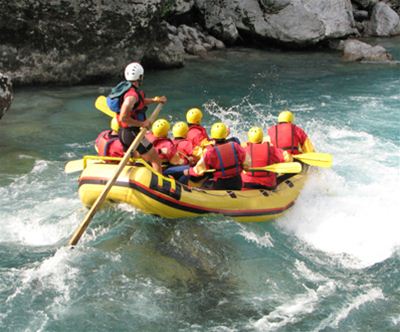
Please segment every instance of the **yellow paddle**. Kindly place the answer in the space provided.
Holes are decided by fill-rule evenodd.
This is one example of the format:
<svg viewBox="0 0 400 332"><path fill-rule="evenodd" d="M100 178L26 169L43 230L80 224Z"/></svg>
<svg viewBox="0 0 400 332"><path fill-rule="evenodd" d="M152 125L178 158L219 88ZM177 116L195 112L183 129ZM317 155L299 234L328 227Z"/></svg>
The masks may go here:
<svg viewBox="0 0 400 332"><path fill-rule="evenodd" d="M64 170L67 174L76 172L81 171L85 168L88 163L94 163L97 161L120 161L123 159L120 157L98 156L99 155L85 155L83 159L73 160L66 163L65 168ZM132 158L130 158L129 162L134 162L138 159Z"/></svg>
<svg viewBox="0 0 400 332"><path fill-rule="evenodd" d="M301 164L297 162L288 162L286 163L279 163L266 166L262 167L255 167L249 168L247 172L254 171L267 171L271 172L284 174L285 173L297 173L301 172L302 168ZM209 169L204 171L204 173L211 173L217 171L214 169Z"/></svg>
<svg viewBox="0 0 400 332"><path fill-rule="evenodd" d="M102 192L98 197L88 212L84 219L76 230L71 238L70 237L69 244L70 246L76 245L85 230L88 226L91 220L97 211L100 206L105 200L107 195L116 181L118 177L129 160L132 152L135 150L147 132L147 128L142 127L140 131L126 152L124 156L120 162L116 171L114 175L109 179ZM149 119L152 124L156 118L161 110L163 105L160 103L153 112Z"/></svg>
<svg viewBox="0 0 400 332"><path fill-rule="evenodd" d="M331 154L325 153L310 152L310 153L299 154L297 155L293 155L293 158L298 160L304 163L312 166L316 166L326 168L330 168L332 165L333 158Z"/></svg>
<svg viewBox="0 0 400 332"><path fill-rule="evenodd" d="M255 167L249 168L249 171L267 171L271 172L284 174L285 173L297 173L301 172L302 168L301 164L297 162L289 162L285 163L279 163L266 166L262 167Z"/></svg>
<svg viewBox="0 0 400 332"><path fill-rule="evenodd" d="M114 112L108 107L106 97L104 96L100 96L96 99L95 103L95 107L102 112L111 117L115 117L116 115L116 113Z"/></svg>
<svg viewBox="0 0 400 332"><path fill-rule="evenodd" d="M76 172L81 171L84 169L84 159L79 159L77 160L73 160L66 163L64 171L67 174Z"/></svg>

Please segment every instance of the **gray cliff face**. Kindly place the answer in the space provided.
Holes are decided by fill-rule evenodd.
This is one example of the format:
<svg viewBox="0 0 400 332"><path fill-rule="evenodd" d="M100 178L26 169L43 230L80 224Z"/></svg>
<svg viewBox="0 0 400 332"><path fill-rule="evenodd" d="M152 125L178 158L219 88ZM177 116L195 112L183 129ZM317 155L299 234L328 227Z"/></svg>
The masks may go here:
<svg viewBox="0 0 400 332"><path fill-rule="evenodd" d="M115 0L111 1L101 0L19 0L9 1L1 0L0 21L0 70L12 78L14 85L33 84L71 84L96 82L100 79L121 77L124 66L131 61L140 61L148 68L167 68L183 66L187 55L207 57L208 51L236 44L248 45L256 41L258 45L266 46L276 44L292 47L302 47L316 44L326 40L345 39L350 36L373 34L381 36L397 34L400 30L397 13L377 0L263 0L139 0L131 1Z"/></svg>
<svg viewBox="0 0 400 332"><path fill-rule="evenodd" d="M198 5L204 16L206 28L214 33L223 40L228 37L232 43L236 41L243 35L265 40L266 42L275 41L300 46L314 44L326 39L344 37L356 33L350 0L258 0L237 0L231 1L215 0L213 1L197 1Z"/></svg>
<svg viewBox="0 0 400 332"><path fill-rule="evenodd" d="M162 18L163 10L160 5L160 1L137 1L128 3L124 1L103 1L89 0L85 1L65 0L15 0L3 4L3 9L0 13L0 50L3 55L1 66L12 73L12 78L14 82L22 84L56 82L62 82L75 83L95 80L99 77L107 77L116 72L120 72L126 62L133 59L143 59L147 53L151 52L151 45L165 46L166 33L158 23ZM171 62L172 66L182 64L183 59L178 57L175 63Z"/></svg>
<svg viewBox="0 0 400 332"><path fill-rule="evenodd" d="M13 97L12 92L12 86L11 81L8 76L6 76L1 73L0 74L0 119L2 118L4 114L8 111L12 102Z"/></svg>

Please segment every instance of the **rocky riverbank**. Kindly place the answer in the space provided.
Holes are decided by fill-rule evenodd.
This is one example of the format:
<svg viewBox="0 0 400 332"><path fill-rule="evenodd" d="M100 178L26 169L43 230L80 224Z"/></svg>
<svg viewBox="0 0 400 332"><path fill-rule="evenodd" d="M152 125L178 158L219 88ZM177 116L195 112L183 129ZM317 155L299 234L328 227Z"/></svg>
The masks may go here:
<svg viewBox="0 0 400 332"><path fill-rule="evenodd" d="M400 34L399 1L359 0L231 0L139 0L132 2L117 0L110 2L95 0L80 1L76 0L16 0L3 3L0 15L0 72L11 78L14 85L55 84L76 84L97 82L101 79L120 77L122 70L127 63L134 60L142 62L146 68L170 68L183 66L188 55L206 57L210 50L236 45L264 47L299 48L321 46L328 47L328 42L367 36L390 36Z"/></svg>

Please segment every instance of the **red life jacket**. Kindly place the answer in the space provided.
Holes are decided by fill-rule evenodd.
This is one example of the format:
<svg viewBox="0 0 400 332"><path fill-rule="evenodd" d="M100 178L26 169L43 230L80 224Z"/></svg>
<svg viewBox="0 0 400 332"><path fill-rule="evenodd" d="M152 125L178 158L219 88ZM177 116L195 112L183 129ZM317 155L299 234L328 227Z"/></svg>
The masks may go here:
<svg viewBox="0 0 400 332"><path fill-rule="evenodd" d="M295 132L295 126L291 123L280 123L268 129L268 133L270 137L272 143L275 147L280 148L289 152L292 154L299 154L299 146L300 142Z"/></svg>
<svg viewBox="0 0 400 332"><path fill-rule="evenodd" d="M201 142L205 139L209 139L206 129L200 125L194 124L190 124L186 139L190 140L192 142L193 146L193 147L198 146L199 146Z"/></svg>
<svg viewBox="0 0 400 332"><path fill-rule="evenodd" d="M144 102L145 96L144 91L137 88L138 87L132 86L132 88L127 91L122 98L120 98L121 102L121 106L123 102L126 94L133 91L134 96L136 100L136 102L133 107L130 111L130 117L135 120L142 121L146 120L146 116L145 111L146 113L147 108ZM120 117L120 113L117 113L117 119L120 127L127 128L131 127L131 126L121 121Z"/></svg>
<svg viewBox="0 0 400 332"><path fill-rule="evenodd" d="M180 152L180 156L184 158L185 162L185 164L189 164L190 162L188 158L188 157L192 156L193 150L193 146L191 141L187 139L183 138L176 138L178 139L174 139L173 142L178 152Z"/></svg>
<svg viewBox="0 0 400 332"><path fill-rule="evenodd" d="M269 148L270 146L268 142L264 142L266 143L257 144L251 143L247 143L246 150L246 152L250 154L251 160L251 167L261 167L266 166L271 164L270 159L271 159L270 154L270 150ZM269 172L252 172L254 171L250 172L251 176L256 177L265 177Z"/></svg>
<svg viewBox="0 0 400 332"><path fill-rule="evenodd" d="M171 139L167 138L158 138L156 136L152 142L153 146L157 152L162 162L169 162L169 161L176 153L176 149Z"/></svg>
<svg viewBox="0 0 400 332"><path fill-rule="evenodd" d="M101 132L97 138L95 144L99 155L102 156L120 157L124 156L124 152L123 147L117 135L111 135L111 131L110 130L106 130L102 132Z"/></svg>
<svg viewBox="0 0 400 332"><path fill-rule="evenodd" d="M251 167L260 167L267 166L271 164L271 157L270 146L268 142L259 144L251 143L247 143L246 152L250 155L251 159ZM254 171L250 172L242 173L242 179L244 183L255 183L266 186L271 187L276 186L276 175L271 172L260 172Z"/></svg>
<svg viewBox="0 0 400 332"><path fill-rule="evenodd" d="M219 145L216 145L213 147L217 157L215 165L208 165L212 168L216 170L213 174L214 181L220 178L228 178L240 175L243 169L241 164L239 163L238 154L236 150L233 142L230 142Z"/></svg>

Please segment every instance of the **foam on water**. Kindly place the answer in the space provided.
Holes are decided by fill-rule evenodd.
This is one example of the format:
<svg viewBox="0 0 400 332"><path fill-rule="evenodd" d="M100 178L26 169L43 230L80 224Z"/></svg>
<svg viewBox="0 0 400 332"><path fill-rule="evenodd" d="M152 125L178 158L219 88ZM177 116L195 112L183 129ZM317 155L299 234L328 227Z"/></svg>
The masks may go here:
<svg viewBox="0 0 400 332"><path fill-rule="evenodd" d="M274 246L272 237L271 237L270 233L266 232L265 231L264 235L259 235L252 231L247 230L243 227L241 227L239 233L240 235L244 237L247 241L255 243L257 246L262 247L272 247Z"/></svg>
<svg viewBox="0 0 400 332"><path fill-rule="evenodd" d="M364 293L360 295L353 298L350 303L346 303L346 305L342 307L339 311L333 313L327 318L323 320L315 330L316 331L324 331L327 327L337 329L340 323L346 319L350 315L352 311L359 309L359 307L369 302L373 302L379 300L383 300L384 296L380 288L371 288Z"/></svg>
<svg viewBox="0 0 400 332"><path fill-rule="evenodd" d="M14 290L6 299L4 305L8 308L13 308L26 298L41 304L41 310L36 310L32 312L31 308L25 307L24 320L29 324L25 328L29 330L41 331L46 325L50 318L56 318L62 312L63 308L70 300L71 293L77 285L75 281L79 270L75 267L70 266L70 262L80 253L76 252L71 252L69 248L62 248L53 255L41 262L34 263L34 267L25 268L18 270L14 270L13 283ZM5 320L9 314L16 314L16 312L10 309L4 317ZM26 317L30 317L30 319L25 320Z"/></svg>
<svg viewBox="0 0 400 332"><path fill-rule="evenodd" d="M320 286L315 290L306 288L306 292L287 299L284 303L277 307L271 312L256 321L250 323L250 328L254 328L258 331L273 331L286 326L297 322L310 313L314 312L319 303L323 298L333 294L335 290L335 286L334 282L329 282Z"/></svg>
<svg viewBox="0 0 400 332"><path fill-rule="evenodd" d="M330 147L322 151L333 151L334 159L334 165L332 169L315 171L310 175L305 187L294 208L285 216L280 224L284 228L293 232L300 238L320 250L335 254L350 254L342 262L347 265L355 267L365 267L390 257L400 244L400 225L397 221L397 207L400 202L400 194L398 185L399 175L399 169L395 160L398 159L398 151L393 143L385 141L363 132L356 132L345 129L338 129L330 126L324 140L322 133L318 133L320 145ZM362 142L363 149L359 148ZM342 143L345 138L346 144Z"/></svg>
<svg viewBox="0 0 400 332"><path fill-rule="evenodd" d="M82 208L77 197L68 195L68 188L63 186L64 175L61 172L58 163L41 160L36 160L30 173L17 178L8 186L0 188L0 196L8 198L0 203L1 208L0 217L2 227L2 231L0 235L0 242L9 243L17 243L25 245L38 246L55 244L69 234L74 226L78 224Z"/></svg>

